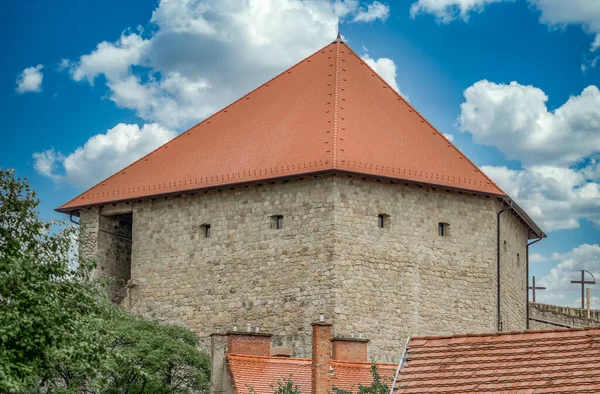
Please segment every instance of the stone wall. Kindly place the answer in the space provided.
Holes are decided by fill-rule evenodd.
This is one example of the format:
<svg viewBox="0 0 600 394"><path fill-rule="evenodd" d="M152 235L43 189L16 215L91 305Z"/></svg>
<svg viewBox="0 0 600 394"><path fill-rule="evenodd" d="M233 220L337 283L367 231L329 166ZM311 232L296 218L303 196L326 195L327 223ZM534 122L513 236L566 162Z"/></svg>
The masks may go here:
<svg viewBox="0 0 600 394"><path fill-rule="evenodd" d="M586 310L584 309L530 302L530 325L530 329L552 329L564 327L575 327L600 326L600 310L590 310L590 319L587 319Z"/></svg>
<svg viewBox="0 0 600 394"><path fill-rule="evenodd" d="M335 227L336 253L334 286L336 295L334 321L335 335L350 336L352 332L364 332L369 339L370 355L381 361L396 361L407 336L497 331L496 212L501 208L498 199L398 183L394 184L339 176L336 180L336 208ZM511 212L502 214L502 244L507 240L502 255L502 311L505 330L524 329L526 325L526 295L525 288L526 269L524 261L517 263L516 252L525 257L526 232ZM377 228L377 216L382 213L390 216L388 228ZM446 236L438 236L438 225L441 221L450 225Z"/></svg>
<svg viewBox="0 0 600 394"><path fill-rule="evenodd" d="M146 201L133 206L133 253L132 276L135 287L130 290L132 311L148 317L185 325L205 340L214 332L231 330L234 326L259 325L261 331L273 333L274 344L294 348L295 355L310 356L311 323L322 313L331 316L333 309L331 282L332 274L333 246L330 241L333 231L333 177L313 179L295 180L284 183L226 189L165 200ZM284 229L271 228L274 215L284 215ZM206 239L202 224L211 224L211 237Z"/></svg>
<svg viewBox="0 0 600 394"><path fill-rule="evenodd" d="M110 298L116 303L120 303L126 295L125 286L130 276L131 265L132 235L132 217L131 213L112 215L108 216L102 215L98 208L83 209L80 214L80 237L79 252L81 256L94 260L96 264L95 277L111 278L107 284L107 290Z"/></svg>
<svg viewBox="0 0 600 394"><path fill-rule="evenodd" d="M400 183L380 182L342 175L330 175L199 193L166 199L160 198L133 203L133 244L131 266L132 286L124 306L141 315L187 326L207 344L210 333L230 331L234 326L259 325L262 332L273 333L274 346L286 346L294 349L294 356L310 357L310 324L322 314L333 324L335 336L348 338L361 332L369 339L369 357L381 361L396 361L407 336L472 332L496 331L496 215L501 203L495 198ZM525 260L526 230L511 212L502 214L502 318L505 330L525 329ZM86 210L81 219L82 227L97 231L92 219L99 211ZM273 215L284 215L284 229L273 229ZM447 236L438 236L438 222L449 223ZM378 214L389 214L385 228L378 228ZM204 224L211 224L211 237L205 239ZM82 247L91 248L91 243L83 236Z"/></svg>

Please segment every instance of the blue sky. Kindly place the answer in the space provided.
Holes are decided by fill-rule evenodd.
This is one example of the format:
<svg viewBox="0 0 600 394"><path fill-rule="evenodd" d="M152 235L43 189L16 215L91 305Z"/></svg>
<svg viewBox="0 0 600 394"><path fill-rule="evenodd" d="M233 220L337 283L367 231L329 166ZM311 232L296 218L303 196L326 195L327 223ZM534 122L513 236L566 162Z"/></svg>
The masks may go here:
<svg viewBox="0 0 600 394"><path fill-rule="evenodd" d="M41 211L43 218L60 217L53 209L220 108L335 38L338 18L344 39L441 131L521 204L550 236L532 248L531 272L550 290L538 293L540 301L568 305L577 304L578 288L568 283L574 271L584 268L600 276L600 95L600 3L586 0L466 0L338 1L322 0L218 1L214 0L104 1L101 5L81 1L11 0L4 3L0 26L3 42L0 89L4 144L0 145L0 167L17 169L17 174L28 178L42 200ZM592 289L593 296L600 297L600 284ZM600 308L600 299L594 298L594 305Z"/></svg>

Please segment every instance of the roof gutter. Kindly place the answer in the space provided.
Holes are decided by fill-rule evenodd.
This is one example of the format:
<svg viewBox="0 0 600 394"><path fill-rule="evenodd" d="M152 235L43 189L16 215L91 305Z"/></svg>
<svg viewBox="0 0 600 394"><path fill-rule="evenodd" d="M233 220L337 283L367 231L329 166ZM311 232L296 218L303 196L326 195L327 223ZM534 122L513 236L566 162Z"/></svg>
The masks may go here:
<svg viewBox="0 0 600 394"><path fill-rule="evenodd" d="M529 284L529 247L534 244L542 240L544 238L542 237L539 238L527 244L526 249L526 282L525 286L526 292L526 328L528 329L530 328L529 321L529 288L528 290Z"/></svg>

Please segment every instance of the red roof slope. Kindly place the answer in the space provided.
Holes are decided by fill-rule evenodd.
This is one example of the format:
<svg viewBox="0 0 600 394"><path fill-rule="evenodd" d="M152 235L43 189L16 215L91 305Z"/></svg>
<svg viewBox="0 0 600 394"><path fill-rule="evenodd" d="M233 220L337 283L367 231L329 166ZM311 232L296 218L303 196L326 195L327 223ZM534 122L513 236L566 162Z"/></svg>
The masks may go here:
<svg viewBox="0 0 600 394"><path fill-rule="evenodd" d="M249 387L253 388L258 394L273 393L273 387L276 388L278 380L284 381L291 376L293 383L299 387L301 393L311 393L311 360L299 358L264 357L240 355L228 355L228 365L233 381L235 394L245 394L250 392ZM372 376L369 363L356 363L331 361L333 372L331 379L331 384L341 389L356 391L359 384L368 385L372 383ZM378 364L380 375L392 379L395 372L396 364Z"/></svg>
<svg viewBox="0 0 600 394"><path fill-rule="evenodd" d="M503 196L504 192L497 186L435 129L343 42L332 43L151 153L60 207L59 211L68 212L81 207L142 198L152 196L330 170L340 170L363 174L387 177Z"/></svg>
<svg viewBox="0 0 600 394"><path fill-rule="evenodd" d="M476 335L457 335L450 337L427 337L413 338L409 344L406 362L401 371L395 393L483 393L487 392L518 393L600 393L600 327L591 329L564 329Z"/></svg>

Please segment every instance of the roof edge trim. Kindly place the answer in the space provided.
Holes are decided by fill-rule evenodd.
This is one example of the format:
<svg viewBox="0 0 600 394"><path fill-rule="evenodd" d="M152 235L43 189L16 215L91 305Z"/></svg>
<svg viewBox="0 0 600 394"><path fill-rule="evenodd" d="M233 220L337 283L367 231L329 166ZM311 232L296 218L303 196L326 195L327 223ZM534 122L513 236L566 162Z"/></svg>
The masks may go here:
<svg viewBox="0 0 600 394"><path fill-rule="evenodd" d="M512 204L511 210L526 223L537 237L538 238L543 239L547 237L545 233L525 211L520 207L516 201L515 201L509 196L506 200L513 203Z"/></svg>
<svg viewBox="0 0 600 394"><path fill-rule="evenodd" d="M489 193L463 188L459 188L437 184L422 182L401 178L396 178L346 170L334 169L322 170L278 177L267 178L243 182L226 184L192 189L184 189L167 193L151 194L145 196L107 201L99 203L85 204L66 208L60 207L55 209L56 212L67 214L76 212L84 208L91 208L91 207L150 199L151 198L167 197L221 189L225 189L248 185L254 185L267 182L274 182L286 180L295 179L311 176L334 174L350 175L399 182L403 182L415 185L421 185L427 187L447 189L459 192L490 196L506 199L511 198L506 195Z"/></svg>

